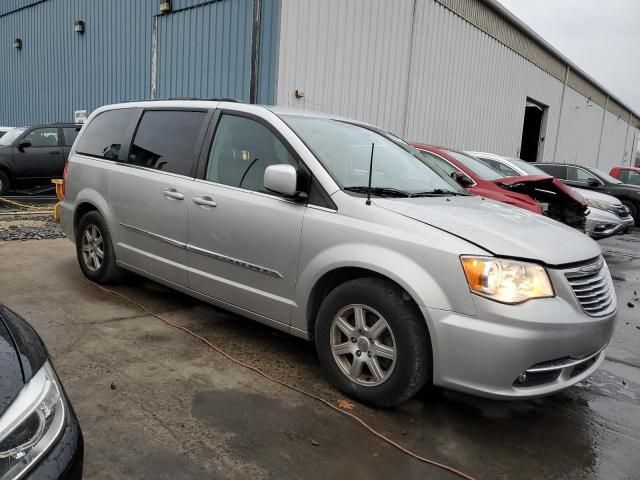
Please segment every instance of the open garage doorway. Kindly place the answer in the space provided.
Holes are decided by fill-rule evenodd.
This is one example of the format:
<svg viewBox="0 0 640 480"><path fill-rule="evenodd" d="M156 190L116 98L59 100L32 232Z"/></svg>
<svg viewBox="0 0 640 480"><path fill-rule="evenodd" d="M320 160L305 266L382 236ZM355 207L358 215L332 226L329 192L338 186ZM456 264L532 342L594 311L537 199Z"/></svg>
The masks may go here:
<svg viewBox="0 0 640 480"><path fill-rule="evenodd" d="M546 134L546 127L548 111L548 107L532 99L527 97L525 109L522 137L520 151L520 158L529 162L543 161L544 146L544 142Z"/></svg>

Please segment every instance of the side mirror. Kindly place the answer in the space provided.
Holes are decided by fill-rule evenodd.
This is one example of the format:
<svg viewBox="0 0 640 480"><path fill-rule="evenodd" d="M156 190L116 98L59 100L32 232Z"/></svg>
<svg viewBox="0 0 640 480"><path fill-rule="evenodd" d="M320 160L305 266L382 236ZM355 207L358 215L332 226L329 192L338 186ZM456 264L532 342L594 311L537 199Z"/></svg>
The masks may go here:
<svg viewBox="0 0 640 480"><path fill-rule="evenodd" d="M595 187L600 186L600 181L595 178L592 177L587 179L587 184L592 187Z"/></svg>
<svg viewBox="0 0 640 480"><path fill-rule="evenodd" d="M23 140L18 144L18 148L19 150L23 150L25 148L31 147L32 145L32 143L28 140Z"/></svg>
<svg viewBox="0 0 640 480"><path fill-rule="evenodd" d="M468 177L462 173L456 171L451 173L451 177L460 185L464 188L467 188L472 186L473 185L473 181Z"/></svg>
<svg viewBox="0 0 640 480"><path fill-rule="evenodd" d="M264 174L264 186L269 191L283 195L290 196L294 196L297 192L297 169L291 165L285 164L276 164L267 167Z"/></svg>

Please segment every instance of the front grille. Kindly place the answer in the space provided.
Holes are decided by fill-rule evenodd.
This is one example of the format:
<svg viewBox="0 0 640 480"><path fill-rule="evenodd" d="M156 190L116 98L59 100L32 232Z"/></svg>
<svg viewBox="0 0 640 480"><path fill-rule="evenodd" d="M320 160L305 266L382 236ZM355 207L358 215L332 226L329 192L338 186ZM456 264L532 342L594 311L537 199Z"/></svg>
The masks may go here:
<svg viewBox="0 0 640 480"><path fill-rule="evenodd" d="M623 219L627 219L630 215L629 211L627 209L624 205L620 204L621 205L612 205L611 209L610 210L619 217Z"/></svg>
<svg viewBox="0 0 640 480"><path fill-rule="evenodd" d="M609 271L603 259L599 258L595 263L565 271L565 275L578 301L585 312L591 316L605 316L615 311L617 307L613 285Z"/></svg>

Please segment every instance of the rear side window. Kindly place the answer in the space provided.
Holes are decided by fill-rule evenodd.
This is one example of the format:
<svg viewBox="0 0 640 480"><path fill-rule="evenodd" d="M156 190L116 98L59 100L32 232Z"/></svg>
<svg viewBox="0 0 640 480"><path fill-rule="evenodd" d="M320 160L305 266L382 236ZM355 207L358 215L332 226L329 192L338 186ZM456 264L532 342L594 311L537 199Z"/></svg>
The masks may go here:
<svg viewBox="0 0 640 480"><path fill-rule="evenodd" d="M118 110L110 110L102 113L95 117L87 127L79 140L76 150L78 153L90 156L112 160L117 160L121 149L125 139L126 132L133 115L137 114L137 111L132 109L122 109Z"/></svg>
<svg viewBox="0 0 640 480"><path fill-rule="evenodd" d="M193 175L200 147L198 139L203 129L206 116L206 112L194 111L146 111L143 115L135 135L129 154L127 163L182 175Z"/></svg>
<svg viewBox="0 0 640 480"><path fill-rule="evenodd" d="M560 179L567 180L566 166L560 165L551 165L540 163L535 165L548 174L555 177Z"/></svg>
<svg viewBox="0 0 640 480"><path fill-rule="evenodd" d="M72 146L79 132L81 127L77 126L79 127L67 127L63 128L64 142L64 146Z"/></svg>

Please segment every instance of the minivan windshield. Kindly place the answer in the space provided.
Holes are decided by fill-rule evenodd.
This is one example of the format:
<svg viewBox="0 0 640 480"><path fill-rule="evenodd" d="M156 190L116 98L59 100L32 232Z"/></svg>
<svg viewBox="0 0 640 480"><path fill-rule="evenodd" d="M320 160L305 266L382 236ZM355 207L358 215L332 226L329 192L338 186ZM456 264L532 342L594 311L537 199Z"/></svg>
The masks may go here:
<svg viewBox="0 0 640 480"><path fill-rule="evenodd" d="M450 194L465 195L466 193L453 179L449 178L427 158L393 135L380 132L368 127L334 119L290 114L283 114L282 118L304 142L344 190L365 194L368 185L372 146L373 144L373 172L371 183L373 195L386 196L444 195Z"/></svg>
<svg viewBox="0 0 640 480"><path fill-rule="evenodd" d="M6 132L0 139L0 146L6 146L10 145L20 136L28 129L25 127L21 127L19 128L14 128Z"/></svg>

